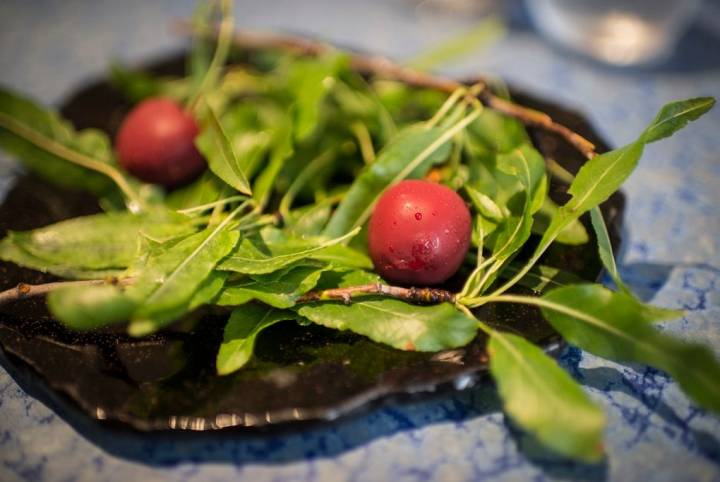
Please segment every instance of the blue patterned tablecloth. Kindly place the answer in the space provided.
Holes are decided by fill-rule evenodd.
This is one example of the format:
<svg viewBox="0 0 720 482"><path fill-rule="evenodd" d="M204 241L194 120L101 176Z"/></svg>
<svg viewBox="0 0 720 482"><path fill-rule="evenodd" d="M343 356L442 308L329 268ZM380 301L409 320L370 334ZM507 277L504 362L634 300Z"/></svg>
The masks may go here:
<svg viewBox="0 0 720 482"><path fill-rule="evenodd" d="M0 368L0 481L33 480L198 480L306 481L382 480L405 481L438 480L653 480L720 481L720 420L697 409L664 374L644 367L619 366L570 348L560 361L607 410L609 421L606 436L608 460L599 466L585 466L555 457L534 445L504 418L492 387L482 386L438 400L381 409L328 427L262 439L229 437L176 440L147 438L98 430L93 424L66 414L61 416L22 390L4 369ZM628 199L625 247L620 263L622 274L641 297L660 305L686 309L686 317L662 327L685 338L705 342L720 354L720 110L716 109L677 137L649 146L637 170L625 186ZM630 71L606 68L554 49L521 25L493 48L470 57L451 70L455 73L489 72L533 92L551 97L585 112L611 144L619 145L634 138L663 102L702 94L720 97L720 14L716 4L709 2L700 20L683 40L675 57L662 68ZM0 4L0 81L55 106L86 79L103 74L111 57L132 63L182 47L185 41L170 34L168 19L189 16L192 1L161 1L3 0ZM237 2L238 26L276 29L313 34L343 44L403 59L471 24L472 17L427 10L410 0L360 2L324 0L304 1L268 0ZM10 184L18 167L10 160L0 157L0 199Z"/></svg>

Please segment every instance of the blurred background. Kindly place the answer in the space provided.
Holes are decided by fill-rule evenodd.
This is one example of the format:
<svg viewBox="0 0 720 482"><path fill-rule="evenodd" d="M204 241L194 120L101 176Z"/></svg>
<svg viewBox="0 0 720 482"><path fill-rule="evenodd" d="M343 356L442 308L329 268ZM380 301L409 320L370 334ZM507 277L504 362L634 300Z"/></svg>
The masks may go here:
<svg viewBox="0 0 720 482"><path fill-rule="evenodd" d="M169 443L160 449L150 444L133 452L107 452L74 431L66 422L21 390L0 367L0 480L149 479L167 474L182 480L225 480L241 474L255 479L300 480L475 480L486 476L499 479L666 480L720 480L720 421L695 409L663 374L638 367L620 367L571 349L561 361L605 407L609 418L607 448L610 462L598 467L588 467L529 453L493 405L491 394L476 391L411 407L391 407L329 429L253 443L226 441L200 443L191 450ZM243 0L235 2L236 28L282 31L306 35L460 77L478 74L501 78L512 85L583 112L613 147L633 139L664 103L676 99L708 95L720 97L720 2L709 0L531 0L523 1L459 0ZM664 328L711 345L720 357L720 170L720 108L671 139L649 146L638 168L624 188L627 195L626 230L620 267L623 276L646 301L688 310L684 320ZM172 25L192 15L193 0L1 0L0 5L0 82L55 107L85 82L104 75L111 59L134 66L185 48L187 41ZM0 155L0 199L18 171L15 162Z"/></svg>

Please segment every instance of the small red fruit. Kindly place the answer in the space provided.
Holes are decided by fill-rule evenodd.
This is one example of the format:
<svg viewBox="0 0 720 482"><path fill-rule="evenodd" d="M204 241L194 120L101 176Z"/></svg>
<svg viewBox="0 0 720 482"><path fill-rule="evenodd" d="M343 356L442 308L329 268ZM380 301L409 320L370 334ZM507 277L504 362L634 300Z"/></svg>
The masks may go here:
<svg viewBox="0 0 720 482"><path fill-rule="evenodd" d="M405 180L386 190L378 200L369 223L368 232L369 251L377 273L390 282L412 285L433 285L443 283L458 270L470 245L471 233L471 219L469 211L462 198L454 191L440 184L418 180Z"/></svg>
<svg viewBox="0 0 720 482"><path fill-rule="evenodd" d="M143 181L159 184L168 187L174 187L186 183L201 173L206 167L205 161L195 146L194 141L199 129L193 117L174 101L162 98L150 98L137 105L124 119L117 134L115 142L120 164L129 172Z"/></svg>

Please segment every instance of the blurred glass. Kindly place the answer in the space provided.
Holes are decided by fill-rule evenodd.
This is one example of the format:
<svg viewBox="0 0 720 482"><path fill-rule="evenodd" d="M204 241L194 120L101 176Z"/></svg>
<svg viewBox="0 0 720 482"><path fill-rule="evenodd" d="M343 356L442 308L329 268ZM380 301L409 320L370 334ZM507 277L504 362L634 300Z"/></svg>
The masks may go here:
<svg viewBox="0 0 720 482"><path fill-rule="evenodd" d="M543 34L562 45L590 56L595 59L620 66L660 63L672 53L678 40L697 13L702 0L526 0L526 5L537 27Z"/></svg>

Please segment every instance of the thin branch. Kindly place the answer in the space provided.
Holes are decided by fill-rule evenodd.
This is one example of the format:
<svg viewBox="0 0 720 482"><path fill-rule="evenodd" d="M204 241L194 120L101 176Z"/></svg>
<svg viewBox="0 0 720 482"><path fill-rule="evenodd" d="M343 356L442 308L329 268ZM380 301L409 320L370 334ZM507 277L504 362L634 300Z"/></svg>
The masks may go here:
<svg viewBox="0 0 720 482"><path fill-rule="evenodd" d="M134 281L134 277L130 277L119 279L114 277L110 277L105 279L53 282L35 285L24 283L19 283L16 287L0 292L0 305L14 301L44 295L53 291L64 288L77 287L86 287L104 285L126 286Z"/></svg>
<svg viewBox="0 0 720 482"><path fill-rule="evenodd" d="M297 301L299 303L305 303L317 301L340 300L346 304L350 304L354 296L377 295L381 295L417 304L435 304L445 302L455 303L455 295L446 290L431 288L407 288L385 285L381 283L375 283L343 288L338 288L315 291L311 291L301 296Z"/></svg>
<svg viewBox="0 0 720 482"><path fill-rule="evenodd" d="M524 107L495 96L487 90L479 94L480 100L492 109L517 119L527 125L536 126L555 133L561 136L578 150L584 156L589 159L595 156L595 145L580 135L576 133L564 125L554 122L550 116L544 113Z"/></svg>
<svg viewBox="0 0 720 482"><path fill-rule="evenodd" d="M434 89L452 94L456 90L467 86L455 80L423 72L404 66L384 57L350 53L350 67L361 74L395 80L414 87ZM594 144L569 128L556 122L546 114L508 101L494 95L482 79L475 79L469 84L479 84L480 88L476 96L486 105L492 109L519 120L527 125L536 126L560 135L588 159L596 156ZM332 46L321 42L290 35L241 31L234 34L234 43L237 47L248 50L278 50L308 56L318 56L335 50ZM189 22L178 22L176 29L182 33L198 33ZM215 35L214 31L208 31L206 35Z"/></svg>

